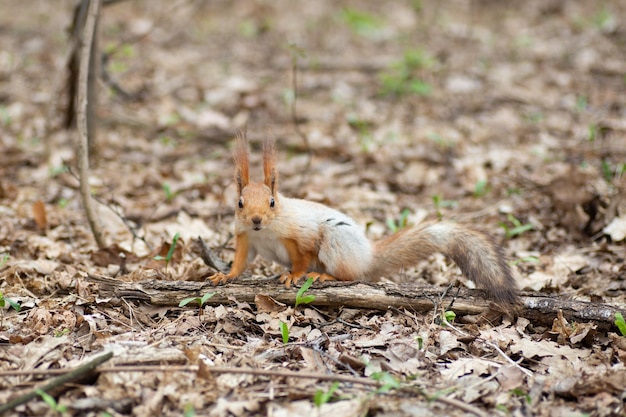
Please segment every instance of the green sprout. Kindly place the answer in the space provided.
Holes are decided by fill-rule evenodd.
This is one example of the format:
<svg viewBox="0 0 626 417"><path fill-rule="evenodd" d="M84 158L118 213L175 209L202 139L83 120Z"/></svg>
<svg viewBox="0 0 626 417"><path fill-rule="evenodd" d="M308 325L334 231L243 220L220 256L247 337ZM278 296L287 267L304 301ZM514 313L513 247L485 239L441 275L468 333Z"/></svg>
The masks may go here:
<svg viewBox="0 0 626 417"><path fill-rule="evenodd" d="M424 340L422 336L418 335L419 336L415 336L415 339L418 345L418 349L421 350L423 349L424 345Z"/></svg>
<svg viewBox="0 0 626 417"><path fill-rule="evenodd" d="M532 230L534 227L531 223L523 224L517 218L511 214L508 214L507 218L509 222L513 224L513 227L510 227L506 222L500 222L499 225L505 230L505 234L508 239L521 235L526 232Z"/></svg>
<svg viewBox="0 0 626 417"><path fill-rule="evenodd" d="M410 210L405 208L402 212L401 211L400 217L397 222L393 219L389 218L387 220L387 225L392 232L395 233L400 230L406 228L408 224L408 217L410 213Z"/></svg>
<svg viewBox="0 0 626 417"><path fill-rule="evenodd" d="M377 389L376 393L387 393L393 389L397 389L401 387L401 384L399 380L389 373L384 371L372 373L371 378L377 381L382 382L382 386Z"/></svg>
<svg viewBox="0 0 626 417"><path fill-rule="evenodd" d="M596 124L592 123L591 122L588 126L588 141L592 143L596 140L598 132L598 128Z"/></svg>
<svg viewBox="0 0 626 417"><path fill-rule="evenodd" d="M452 200L448 200L442 199L441 195L433 195L432 198L433 202L436 212L438 218L441 219L443 218L443 214L441 210L443 208L455 208L459 205L456 201Z"/></svg>
<svg viewBox="0 0 626 417"><path fill-rule="evenodd" d="M63 328L54 330L54 337L61 337L66 335L70 333L70 329L69 329L65 327Z"/></svg>
<svg viewBox="0 0 626 417"><path fill-rule="evenodd" d="M186 417L194 417L196 416L196 412L194 407L193 404L189 403L186 403L183 408L183 416Z"/></svg>
<svg viewBox="0 0 626 417"><path fill-rule="evenodd" d="M208 300L216 294L216 293L212 292L214 293L206 293L201 297L192 297L186 298L180 301L178 306L183 307L190 303L194 302L198 304L200 313L202 315L203 307Z"/></svg>
<svg viewBox="0 0 626 417"><path fill-rule="evenodd" d="M287 324L281 321L280 322L280 327L283 344L288 344L289 340L289 329Z"/></svg>
<svg viewBox="0 0 626 417"><path fill-rule="evenodd" d="M420 72L434 65L435 60L421 49L414 49L406 51L402 59L383 71L379 75L379 79L381 83L381 94L386 95L401 96L409 93L427 97L432 91L432 86L423 80L420 76Z"/></svg>
<svg viewBox="0 0 626 417"><path fill-rule="evenodd" d="M522 398L527 402L525 403L529 404L533 401L532 400L529 394L521 388L516 388L510 391L510 392L513 396Z"/></svg>
<svg viewBox="0 0 626 417"><path fill-rule="evenodd" d="M167 201L170 202L173 200L176 195L176 193L171 190L171 187L169 183L165 182L162 185L163 190L165 194L166 198Z"/></svg>
<svg viewBox="0 0 626 417"><path fill-rule="evenodd" d="M325 391L321 390L317 390L314 395L313 400L316 407L320 408L324 404L328 403L333 397L340 385L338 381L336 381Z"/></svg>
<svg viewBox="0 0 626 417"><path fill-rule="evenodd" d="M306 291L310 288L315 279L309 277L307 280L298 291L296 295L295 304L296 308L297 307L302 304L309 304L315 300L315 295L304 295Z"/></svg>
<svg viewBox="0 0 626 417"><path fill-rule="evenodd" d="M339 17L353 32L365 37L375 37L382 27L383 23L381 19L369 13L349 8L345 8L341 10Z"/></svg>
<svg viewBox="0 0 626 417"><path fill-rule="evenodd" d="M448 310L444 312L443 317L445 321L443 322L446 323L453 323L456 317L456 313L454 311Z"/></svg>
<svg viewBox="0 0 626 417"><path fill-rule="evenodd" d="M2 292L0 290L0 308L4 308L7 304L16 311L18 312L22 309L21 308L20 304L10 298L4 296Z"/></svg>
<svg viewBox="0 0 626 417"><path fill-rule="evenodd" d="M484 196L490 191L490 187L488 181L485 179L481 180L479 180L476 184L474 190L474 197L478 198Z"/></svg>
<svg viewBox="0 0 626 417"><path fill-rule="evenodd" d="M156 260L165 260L166 265L166 269L167 268L174 254L177 242L179 240L180 236L178 232L174 235L174 236L172 240L172 244L171 244L167 254L165 257L158 255L153 258Z"/></svg>
<svg viewBox="0 0 626 417"><path fill-rule="evenodd" d="M517 265L521 263L536 263L534 264L540 263L540 259L536 256L534 256L530 255L532 256L527 256L516 260L511 262L513 266L514 265Z"/></svg>
<svg viewBox="0 0 626 417"><path fill-rule="evenodd" d="M62 414L67 412L67 406L58 404L54 397L45 392L40 389L36 389L35 391L50 408L52 410L58 413Z"/></svg>

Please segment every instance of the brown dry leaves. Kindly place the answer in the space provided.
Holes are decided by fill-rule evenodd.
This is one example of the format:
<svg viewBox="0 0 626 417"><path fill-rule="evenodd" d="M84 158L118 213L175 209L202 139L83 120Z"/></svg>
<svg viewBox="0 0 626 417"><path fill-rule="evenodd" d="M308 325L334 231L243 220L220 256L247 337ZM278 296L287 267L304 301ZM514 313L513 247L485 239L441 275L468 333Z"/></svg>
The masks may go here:
<svg viewBox="0 0 626 417"><path fill-rule="evenodd" d="M103 89L100 99L100 126L90 182L109 246L97 251L82 213L73 166L75 132L60 130L67 28L72 2L35 1L0 5L0 115L0 292L21 304L23 310L2 309L0 371L69 368L106 349L115 351L115 364L228 366L352 375L370 379L387 375L409 386L467 403L491 415L614 415L623 411L626 353L624 337L558 318L551 328L540 327L524 318L491 326L441 326L439 314L418 316L409 311L373 311L294 308L276 303L269 294L257 294L255 306L242 303L198 309L157 308L123 296L102 299L85 276L98 273L128 280L201 280L209 273L189 244L198 236L232 259L231 229L234 195L229 145L234 130L247 126L253 146L268 134L277 138L282 192L338 207L366 225L373 240L388 232L387 219L397 221L406 207L410 224L439 216L477 223L498 237L517 269L520 287L624 305L626 292L624 257L626 213L623 172L626 161L624 7L622 2L568 2L564 1L423 3L418 10L412 2L361 2L353 5L325 2L124 2L104 9L103 44L108 51L121 44L106 69L137 101L129 101ZM370 387L341 383L331 402L317 409L312 400L317 390L328 390L332 383L311 379L206 372L106 372L89 384L75 385L55 395L75 415L107 411L116 415L179 414L192 407L198 415L224 416L271 415L465 415L459 407L400 392L379 395ZM383 75L406 67L408 57L422 63L406 73L431 87L430 95L382 95ZM309 158L290 118L291 61L287 40L306 52L299 60L298 122L311 143L312 164L304 176ZM459 277L457 268L439 256L396 278L445 285ZM0 403L30 388L36 377L1 376ZM35 400L19 409L19 414L44 415L50 410ZM282 270L257 259L252 271L268 277ZM166 254L176 232L181 237L171 262L153 259ZM289 326L290 344L282 344L280 322ZM259 175L257 154L252 156L253 175ZM516 224L533 228L515 235Z"/></svg>

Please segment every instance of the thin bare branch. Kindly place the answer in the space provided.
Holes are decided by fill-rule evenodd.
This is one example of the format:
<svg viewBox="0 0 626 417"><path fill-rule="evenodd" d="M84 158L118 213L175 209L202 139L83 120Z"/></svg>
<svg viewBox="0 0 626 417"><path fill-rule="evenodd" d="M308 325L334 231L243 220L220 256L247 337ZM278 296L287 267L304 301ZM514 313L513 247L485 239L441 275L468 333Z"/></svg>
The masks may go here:
<svg viewBox="0 0 626 417"><path fill-rule="evenodd" d="M94 36L101 0L90 0L87 19L82 40L80 66L79 75L77 124L79 136L78 157L78 165L80 176L80 191L86 216L98 247L102 248L106 246L103 235L101 226L98 220L93 203L89 187L89 151L87 110L88 98L88 82L92 42Z"/></svg>

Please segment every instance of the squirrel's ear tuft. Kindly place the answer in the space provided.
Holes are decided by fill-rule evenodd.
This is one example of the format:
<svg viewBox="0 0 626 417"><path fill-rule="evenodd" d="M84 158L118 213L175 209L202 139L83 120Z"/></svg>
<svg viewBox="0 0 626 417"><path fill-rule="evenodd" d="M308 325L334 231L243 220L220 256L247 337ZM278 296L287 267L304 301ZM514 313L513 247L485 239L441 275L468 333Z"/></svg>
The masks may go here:
<svg viewBox="0 0 626 417"><path fill-rule="evenodd" d="M263 146L263 158L264 180L264 184L270 188L272 194L275 194L277 190L278 180L278 174L276 168L276 153L275 142L270 139L265 139Z"/></svg>
<svg viewBox="0 0 626 417"><path fill-rule="evenodd" d="M233 153L233 157L235 165L235 179L239 195L245 186L247 186L250 180L249 173L248 143L245 135L245 131L238 131Z"/></svg>
<svg viewBox="0 0 626 417"><path fill-rule="evenodd" d="M277 180L278 175L276 170L272 169L270 173L269 180L266 177L265 182L265 184L270 188L272 196L273 195L275 195L277 190Z"/></svg>

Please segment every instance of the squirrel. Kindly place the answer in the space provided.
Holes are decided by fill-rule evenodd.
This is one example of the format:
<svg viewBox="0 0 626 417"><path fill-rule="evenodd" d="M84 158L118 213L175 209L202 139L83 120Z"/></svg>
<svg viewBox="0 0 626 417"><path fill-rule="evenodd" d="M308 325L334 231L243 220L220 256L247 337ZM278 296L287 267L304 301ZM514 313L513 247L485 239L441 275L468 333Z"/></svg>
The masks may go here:
<svg viewBox="0 0 626 417"><path fill-rule="evenodd" d="M264 182L250 182L248 144L244 133L239 133L234 147L235 179L238 195L235 217L235 253L231 271L227 274L219 272L208 278L214 284L224 283L240 275L257 254L290 268L279 279L288 288L304 276L322 280L352 281L359 279L371 281L411 266L435 253L441 253L451 258L468 278L484 289L489 297L498 305L513 305L518 301L517 285L500 249L489 235L467 226L448 221L432 222L401 230L392 235L372 243L365 235L363 228L347 215L320 203L286 197L278 192L278 175L276 167L276 150L274 141L266 139L263 145Z"/></svg>

